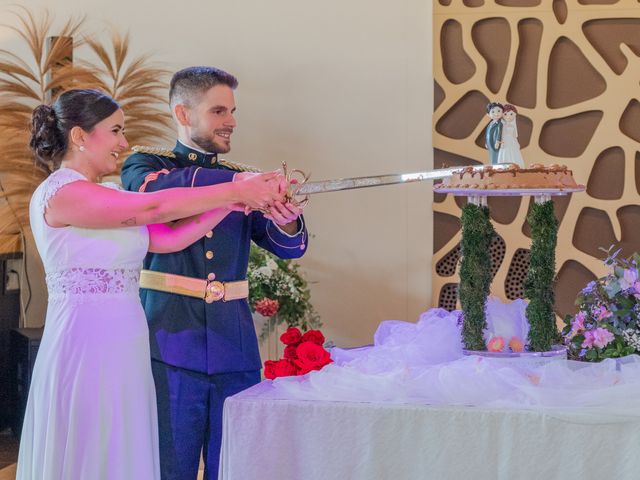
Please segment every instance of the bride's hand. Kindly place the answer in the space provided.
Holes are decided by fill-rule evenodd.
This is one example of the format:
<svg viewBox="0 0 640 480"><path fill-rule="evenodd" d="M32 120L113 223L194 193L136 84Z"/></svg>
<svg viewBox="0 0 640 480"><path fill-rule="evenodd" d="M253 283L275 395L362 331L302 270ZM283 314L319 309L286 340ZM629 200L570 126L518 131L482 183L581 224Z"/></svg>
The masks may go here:
<svg viewBox="0 0 640 480"><path fill-rule="evenodd" d="M242 172L235 175L234 182L236 185L238 201L236 203L244 206L245 212L249 209L253 209L268 210L276 201L283 202L286 191L286 181L281 173L277 172L258 173Z"/></svg>

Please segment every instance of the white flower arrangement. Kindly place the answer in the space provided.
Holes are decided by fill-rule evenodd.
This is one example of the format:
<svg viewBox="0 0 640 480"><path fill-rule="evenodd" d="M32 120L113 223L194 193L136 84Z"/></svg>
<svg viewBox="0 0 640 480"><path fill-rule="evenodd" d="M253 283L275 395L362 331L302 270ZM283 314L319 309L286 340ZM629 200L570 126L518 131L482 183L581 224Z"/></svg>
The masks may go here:
<svg viewBox="0 0 640 480"><path fill-rule="evenodd" d="M248 279L250 287L249 304L252 311L269 318L263 325L260 335L261 340L266 339L270 331L274 330L276 325L285 324L287 328L292 327L297 327L303 330L316 329L322 326L319 318L310 301L310 292L307 281L303 277L299 270L299 265L290 260L278 259L265 250L252 245L250 253L248 273Z"/></svg>

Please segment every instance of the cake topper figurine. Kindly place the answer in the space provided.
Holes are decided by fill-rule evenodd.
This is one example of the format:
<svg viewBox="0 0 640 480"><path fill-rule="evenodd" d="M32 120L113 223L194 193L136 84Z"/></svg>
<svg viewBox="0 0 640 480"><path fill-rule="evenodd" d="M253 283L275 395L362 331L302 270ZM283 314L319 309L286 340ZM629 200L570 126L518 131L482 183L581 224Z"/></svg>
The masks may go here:
<svg viewBox="0 0 640 480"><path fill-rule="evenodd" d="M520 146L518 140L518 133L516 120L517 112L516 107L510 104L504 104L502 118L502 135L497 160L498 163L511 163L516 164L520 167L525 169L524 161L520 151Z"/></svg>
<svg viewBox="0 0 640 480"><path fill-rule="evenodd" d="M490 164L498 164L498 153L501 145L503 125L502 121L503 111L503 105L497 102L487 104L486 111L491 120L486 128L485 137L485 146L489 152Z"/></svg>

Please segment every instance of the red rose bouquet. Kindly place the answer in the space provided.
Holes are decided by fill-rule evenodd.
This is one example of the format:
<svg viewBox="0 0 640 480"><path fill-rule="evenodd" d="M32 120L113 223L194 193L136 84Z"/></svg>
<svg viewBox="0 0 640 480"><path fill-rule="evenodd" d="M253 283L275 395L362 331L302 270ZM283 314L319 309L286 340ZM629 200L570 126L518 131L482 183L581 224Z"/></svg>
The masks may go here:
<svg viewBox="0 0 640 480"><path fill-rule="evenodd" d="M280 337L281 342L286 346L284 350L284 357L276 361L270 360L264 362L264 376L268 379L274 379L278 377L287 376L303 375L314 370L319 370L333 361L330 357L329 353L323 346L325 339L324 335L318 330L310 330L302 334L298 328L294 327L289 327Z"/></svg>

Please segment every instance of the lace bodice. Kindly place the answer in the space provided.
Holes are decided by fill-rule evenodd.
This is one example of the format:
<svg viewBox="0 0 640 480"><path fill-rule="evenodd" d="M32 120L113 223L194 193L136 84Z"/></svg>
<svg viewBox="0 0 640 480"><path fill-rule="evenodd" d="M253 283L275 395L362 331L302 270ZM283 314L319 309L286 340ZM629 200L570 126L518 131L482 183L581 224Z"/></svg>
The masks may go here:
<svg viewBox="0 0 640 480"><path fill-rule="evenodd" d="M140 267L148 248L148 231L146 226L109 229L90 229L71 226L59 228L51 228L45 221L44 214L49 201L64 185L76 181L87 181L85 177L75 170L62 168L50 175L35 191L30 203L30 213L31 225L37 247L44 265L50 299L65 297L82 297L97 295L137 294ZM103 184L109 188L119 188L114 184Z"/></svg>
<svg viewBox="0 0 640 480"><path fill-rule="evenodd" d="M92 295L96 294L103 295L134 294L138 293L140 273L138 269L112 269L90 268L71 268L47 273L46 280L50 300L71 295Z"/></svg>

